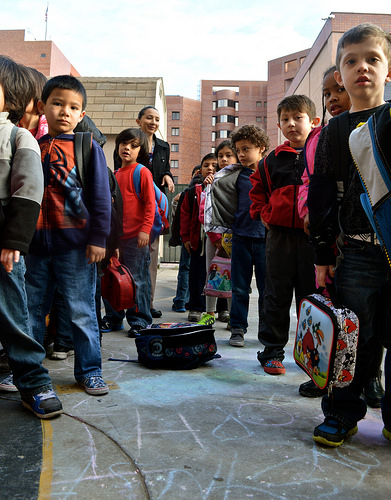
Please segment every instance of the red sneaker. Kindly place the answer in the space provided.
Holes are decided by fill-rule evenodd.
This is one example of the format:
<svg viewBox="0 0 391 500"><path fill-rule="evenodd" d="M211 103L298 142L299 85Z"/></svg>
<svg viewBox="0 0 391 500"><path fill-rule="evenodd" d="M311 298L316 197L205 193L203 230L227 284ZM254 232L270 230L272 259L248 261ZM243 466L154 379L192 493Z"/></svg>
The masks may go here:
<svg viewBox="0 0 391 500"><path fill-rule="evenodd" d="M285 374L285 368L281 361L277 359L269 359L263 366L264 371L267 373L272 375Z"/></svg>

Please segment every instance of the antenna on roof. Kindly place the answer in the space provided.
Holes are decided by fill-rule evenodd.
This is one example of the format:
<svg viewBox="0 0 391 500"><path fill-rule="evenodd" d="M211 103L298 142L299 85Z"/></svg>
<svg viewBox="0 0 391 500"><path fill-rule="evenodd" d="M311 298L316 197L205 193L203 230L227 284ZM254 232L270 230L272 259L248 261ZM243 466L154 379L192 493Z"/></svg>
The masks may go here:
<svg viewBox="0 0 391 500"><path fill-rule="evenodd" d="M45 42L47 39L47 32L48 16L48 11L49 1L47 4L47 8L45 14Z"/></svg>

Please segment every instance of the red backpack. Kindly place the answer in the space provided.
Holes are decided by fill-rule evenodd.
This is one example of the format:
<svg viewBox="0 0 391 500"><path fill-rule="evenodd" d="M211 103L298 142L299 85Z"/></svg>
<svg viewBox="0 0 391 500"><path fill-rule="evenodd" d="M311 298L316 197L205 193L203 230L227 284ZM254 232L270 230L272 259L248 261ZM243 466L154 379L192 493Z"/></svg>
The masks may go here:
<svg viewBox="0 0 391 500"><path fill-rule="evenodd" d="M116 257L112 257L109 263L104 270L104 274L101 279L101 294L104 299L107 300L114 310L118 311L133 308L136 304L135 300L136 296L136 285L133 277L129 269L124 265L120 263Z"/></svg>

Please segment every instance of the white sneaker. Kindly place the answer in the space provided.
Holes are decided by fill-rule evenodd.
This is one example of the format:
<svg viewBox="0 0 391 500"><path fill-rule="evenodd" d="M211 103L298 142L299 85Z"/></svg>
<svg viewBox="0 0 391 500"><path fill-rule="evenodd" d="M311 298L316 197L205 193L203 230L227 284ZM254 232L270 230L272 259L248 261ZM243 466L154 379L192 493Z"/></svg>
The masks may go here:
<svg viewBox="0 0 391 500"><path fill-rule="evenodd" d="M188 315L188 320L189 322L193 322L198 323L201 319L201 317L202 313L198 311L190 311Z"/></svg>
<svg viewBox="0 0 391 500"><path fill-rule="evenodd" d="M0 391L13 392L18 392L18 390L16 386L14 385L13 380L13 375L12 373L9 375L4 379L0 382Z"/></svg>

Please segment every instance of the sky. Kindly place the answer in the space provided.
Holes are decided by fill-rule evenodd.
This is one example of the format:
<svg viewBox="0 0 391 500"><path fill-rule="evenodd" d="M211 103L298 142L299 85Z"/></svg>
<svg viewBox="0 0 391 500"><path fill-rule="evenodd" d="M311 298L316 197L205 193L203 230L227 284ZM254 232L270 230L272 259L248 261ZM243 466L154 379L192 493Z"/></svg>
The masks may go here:
<svg viewBox="0 0 391 500"><path fill-rule="evenodd" d="M166 95L179 95L195 99L199 98L200 80L221 79L252 80L267 80L267 61L298 51L310 48L324 25L325 19L332 12L391 13L390 1L346 0L322 2L314 0L193 0L37 0L0 0L0 29L25 29L27 40L46 40L52 40L82 76L162 77ZM47 25L44 19L47 10Z"/></svg>

